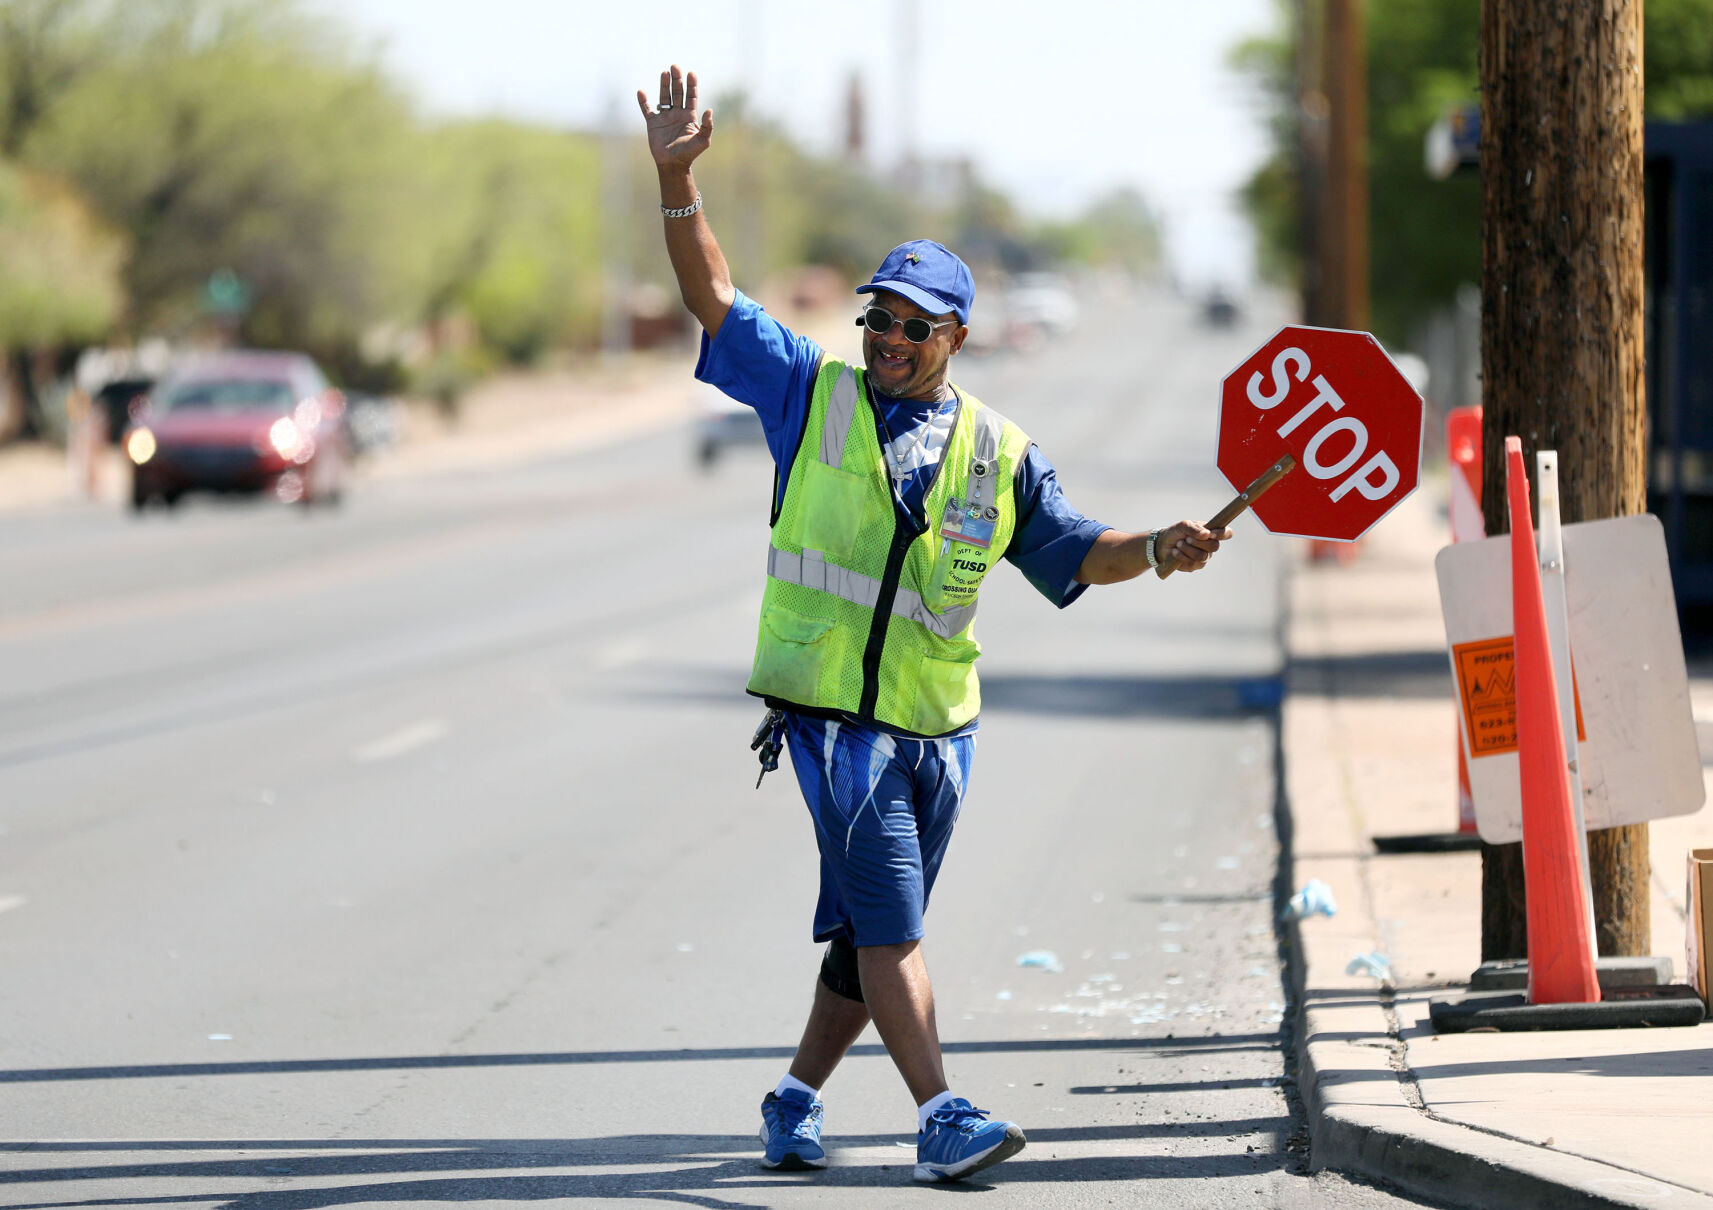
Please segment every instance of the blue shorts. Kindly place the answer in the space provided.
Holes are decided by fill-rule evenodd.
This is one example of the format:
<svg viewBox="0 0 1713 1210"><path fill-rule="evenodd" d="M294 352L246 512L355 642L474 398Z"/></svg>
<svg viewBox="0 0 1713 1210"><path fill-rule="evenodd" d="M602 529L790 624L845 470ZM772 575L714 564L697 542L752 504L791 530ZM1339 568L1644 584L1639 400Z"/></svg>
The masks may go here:
<svg viewBox="0 0 1713 1210"><path fill-rule="evenodd" d="M904 943L922 938L924 913L967 788L975 744L974 731L948 738L919 740L897 737L861 725L787 713L787 749L814 823L821 861L820 895L813 923L816 942L843 936L859 947Z"/></svg>

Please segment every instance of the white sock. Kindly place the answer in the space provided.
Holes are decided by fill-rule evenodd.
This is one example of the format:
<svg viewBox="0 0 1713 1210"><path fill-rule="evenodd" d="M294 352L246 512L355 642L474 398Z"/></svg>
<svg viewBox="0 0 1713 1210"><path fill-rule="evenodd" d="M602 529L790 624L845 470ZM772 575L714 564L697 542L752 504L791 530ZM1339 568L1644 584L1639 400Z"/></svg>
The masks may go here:
<svg viewBox="0 0 1713 1210"><path fill-rule="evenodd" d="M775 1090L775 1096L781 1096L788 1088L806 1093L813 1099L819 1099L819 1090L811 1087L787 1073L781 1080Z"/></svg>
<svg viewBox="0 0 1713 1210"><path fill-rule="evenodd" d="M949 1090L944 1090L918 1107L918 1132L925 1130L931 1114L956 1098Z"/></svg>

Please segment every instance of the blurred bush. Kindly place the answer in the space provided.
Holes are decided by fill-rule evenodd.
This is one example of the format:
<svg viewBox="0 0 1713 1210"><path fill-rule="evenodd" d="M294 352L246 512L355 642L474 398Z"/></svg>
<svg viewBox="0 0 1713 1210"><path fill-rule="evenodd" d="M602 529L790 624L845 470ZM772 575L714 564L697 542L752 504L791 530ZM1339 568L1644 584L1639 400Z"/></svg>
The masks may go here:
<svg viewBox="0 0 1713 1210"><path fill-rule="evenodd" d="M120 315L124 297L120 278L124 245L120 235L105 225L69 185L41 173L23 170L0 160L0 441L22 436L51 436L55 431L46 400L37 387L38 379L54 376L51 353L44 358L42 350L99 339Z"/></svg>
<svg viewBox="0 0 1713 1210"><path fill-rule="evenodd" d="M117 232L103 224L79 195L63 181L0 162L0 307L0 345L9 348L93 339L104 333L120 314L124 296L120 278L125 244Z"/></svg>
<svg viewBox="0 0 1713 1210"><path fill-rule="evenodd" d="M459 311L469 316L482 343L503 359L524 364L553 347L590 347L598 341L601 321L603 248L600 141L593 135L564 133L505 121L489 120L445 125L423 133L416 169L420 196L414 205L424 228L415 238L425 276L418 312L421 319L436 323Z"/></svg>
<svg viewBox="0 0 1713 1210"><path fill-rule="evenodd" d="M413 392L433 401L442 418L450 424L458 419L463 398L472 386L495 367L493 359L478 347L459 350L443 350L419 367L408 381Z"/></svg>

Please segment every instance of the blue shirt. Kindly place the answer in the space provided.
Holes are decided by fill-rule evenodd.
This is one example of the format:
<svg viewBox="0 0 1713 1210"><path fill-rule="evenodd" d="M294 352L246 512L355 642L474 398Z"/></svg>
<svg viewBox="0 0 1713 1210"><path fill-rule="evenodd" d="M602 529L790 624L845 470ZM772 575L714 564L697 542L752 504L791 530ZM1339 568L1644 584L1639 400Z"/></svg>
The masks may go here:
<svg viewBox="0 0 1713 1210"><path fill-rule="evenodd" d="M783 500L787 478L807 417L810 393L823 350L813 341L790 331L740 291L714 340L704 333L695 376L756 410L779 473L778 500ZM1017 524L1004 555L1042 595L1063 609L1087 588L1074 577L1099 534L1111 528L1082 516L1065 498L1051 464L1032 443L1015 477ZM905 477L899 488L905 504L920 515L921 502L937 468L940 449L915 439L924 425L937 418L943 429L954 413L950 405L889 397L876 392L877 439L883 447L907 452Z"/></svg>

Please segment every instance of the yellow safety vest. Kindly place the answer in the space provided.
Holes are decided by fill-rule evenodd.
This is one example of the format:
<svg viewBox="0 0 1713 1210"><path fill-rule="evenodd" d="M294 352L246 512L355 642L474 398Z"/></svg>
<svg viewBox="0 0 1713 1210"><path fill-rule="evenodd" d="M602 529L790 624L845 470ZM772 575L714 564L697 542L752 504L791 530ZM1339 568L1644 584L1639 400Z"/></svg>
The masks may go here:
<svg viewBox="0 0 1713 1210"><path fill-rule="evenodd" d="M829 356L817 373L802 437L772 523L767 580L749 692L775 704L852 717L925 737L954 733L977 715L981 699L974 663L981 650L972 629L980 583L1008 546L1016 524L1014 477L1030 443L1021 429L954 386L958 407L942 459L924 500L922 522L898 506L877 433L867 373Z"/></svg>

